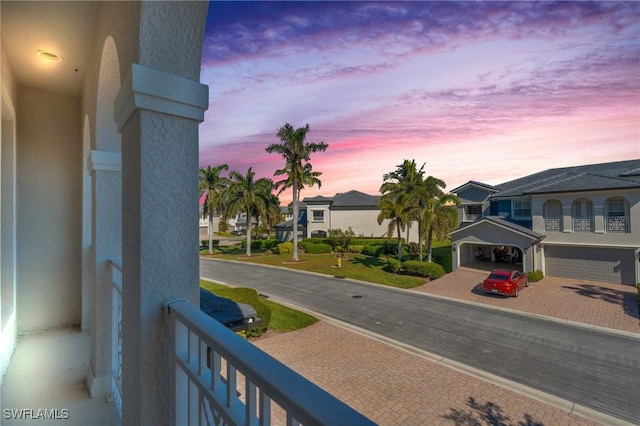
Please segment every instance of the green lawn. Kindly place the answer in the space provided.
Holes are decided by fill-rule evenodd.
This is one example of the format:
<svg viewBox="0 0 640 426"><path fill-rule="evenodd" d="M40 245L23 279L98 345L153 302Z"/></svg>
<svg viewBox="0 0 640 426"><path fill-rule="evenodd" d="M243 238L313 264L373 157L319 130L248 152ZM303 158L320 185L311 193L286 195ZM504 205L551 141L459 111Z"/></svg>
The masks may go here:
<svg viewBox="0 0 640 426"><path fill-rule="evenodd" d="M230 247L221 247L215 250L215 258L238 260L249 262L314 272L386 285L402 288L412 288L422 285L427 281L423 278L390 273L385 271L386 262L385 258L378 258L357 254L348 254L342 260L342 266L338 268L338 258L333 254L320 254L314 255L302 254L300 263L291 263L291 254L281 255L276 254L266 255L258 250L252 250L252 258L245 258L246 250L237 245ZM447 272L451 271L450 241L444 242L434 242L433 257L441 263ZM209 251L203 250L200 254L207 255Z"/></svg>

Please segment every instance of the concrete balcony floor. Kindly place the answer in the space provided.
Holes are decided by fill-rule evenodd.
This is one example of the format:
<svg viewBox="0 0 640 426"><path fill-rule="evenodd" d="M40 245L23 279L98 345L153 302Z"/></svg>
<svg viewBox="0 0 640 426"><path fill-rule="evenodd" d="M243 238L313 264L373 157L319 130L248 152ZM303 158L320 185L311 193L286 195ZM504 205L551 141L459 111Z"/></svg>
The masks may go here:
<svg viewBox="0 0 640 426"><path fill-rule="evenodd" d="M90 355L90 335L75 328L66 328L47 331L42 333L21 336L12 357L1 388L2 406L0 412L2 426L51 425L76 425L113 426L117 425L114 404L107 402L106 396L91 399L85 384L87 375ZM12 418L6 410L22 410L32 410L32 414L20 420ZM38 410L48 410L54 419L45 420L37 418ZM65 412L61 410L68 410L68 419L63 419Z"/></svg>

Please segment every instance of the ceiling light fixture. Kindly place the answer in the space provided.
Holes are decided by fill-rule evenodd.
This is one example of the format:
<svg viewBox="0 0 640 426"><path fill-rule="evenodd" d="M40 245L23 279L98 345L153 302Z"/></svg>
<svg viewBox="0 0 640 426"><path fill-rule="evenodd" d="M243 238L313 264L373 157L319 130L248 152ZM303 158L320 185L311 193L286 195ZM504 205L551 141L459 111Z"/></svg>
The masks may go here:
<svg viewBox="0 0 640 426"><path fill-rule="evenodd" d="M62 61L62 57L52 52L45 50L37 50L37 55L42 58L48 61L54 62L58 62Z"/></svg>

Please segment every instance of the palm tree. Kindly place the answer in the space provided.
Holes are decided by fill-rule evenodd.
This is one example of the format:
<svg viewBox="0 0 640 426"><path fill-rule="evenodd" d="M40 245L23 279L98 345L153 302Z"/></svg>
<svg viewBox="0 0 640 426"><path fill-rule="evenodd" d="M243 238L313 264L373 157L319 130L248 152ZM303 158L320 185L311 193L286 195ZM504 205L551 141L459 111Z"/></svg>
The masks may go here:
<svg viewBox="0 0 640 426"><path fill-rule="evenodd" d="M255 179L255 173L250 167L245 175L233 170L229 175L231 182L224 195L227 205L227 213L233 215L239 212L245 213L247 218L246 249L246 255L251 257L251 240L253 219L258 218L263 215L272 199L273 182L269 179L265 178Z"/></svg>
<svg viewBox="0 0 640 426"><path fill-rule="evenodd" d="M379 225L386 219L389 219L387 234L389 239L397 231L397 255L399 260L402 260L402 247L401 232L405 230L407 224L411 219L411 211L412 207L409 203L409 198L407 194L403 193L390 193L381 197L379 202L380 210L377 220Z"/></svg>
<svg viewBox="0 0 640 426"><path fill-rule="evenodd" d="M459 224L458 219L457 208L460 204L459 198L452 194L443 194L432 199L427 211L431 219L429 223L427 241L428 262L432 262L432 243L434 235L440 242L444 239L448 233L454 230Z"/></svg>
<svg viewBox="0 0 640 426"><path fill-rule="evenodd" d="M328 146L325 142L305 143L306 136L309 131L309 125L295 129L288 122L278 130L277 135L281 143L269 145L265 151L269 153L279 153L286 161L285 167L276 171L274 175L287 175L287 179L276 182L276 187L281 187L280 193L287 188L292 188L293 215L293 261L299 261L298 250L298 228L299 206L299 194L305 185L312 186L316 184L320 185L319 177L321 173L312 171L310 160L310 154L316 152L324 152Z"/></svg>
<svg viewBox="0 0 640 426"><path fill-rule="evenodd" d="M203 208L203 217L208 217L209 221L208 233L209 241L209 254L213 254L213 215L216 211L220 212L221 208L220 201L221 201L220 194L229 185L229 180L225 177L221 177L220 172L228 170L228 164L223 164L212 168L209 164L206 169L200 167L199 180L199 188L201 194L207 193L205 202Z"/></svg>

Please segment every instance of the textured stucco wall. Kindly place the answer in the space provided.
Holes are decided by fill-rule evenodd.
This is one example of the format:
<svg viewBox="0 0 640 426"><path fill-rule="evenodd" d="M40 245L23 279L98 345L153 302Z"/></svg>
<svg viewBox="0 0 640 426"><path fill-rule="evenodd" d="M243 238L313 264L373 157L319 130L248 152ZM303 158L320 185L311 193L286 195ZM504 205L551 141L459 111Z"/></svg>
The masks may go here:
<svg viewBox="0 0 640 426"><path fill-rule="evenodd" d="M20 87L18 94L17 133L17 295L18 323L20 331L31 331L71 324L78 324L80 320L81 250L81 184L80 165L82 149L80 102L79 98L53 94L34 89Z"/></svg>
<svg viewBox="0 0 640 426"><path fill-rule="evenodd" d="M551 194L532 198L532 207L533 230L546 235L542 243L569 243L574 244L597 245L640 247L640 190L635 189L627 190L605 191L595 191L579 195L573 194ZM551 199L561 201L565 217L565 224L570 228L571 218L571 205L577 198L586 198L592 201L594 211L596 232L546 232L544 228L543 207L545 201ZM607 199L613 197L622 197L628 201L630 209L630 233L611 233L604 232L604 206Z"/></svg>

